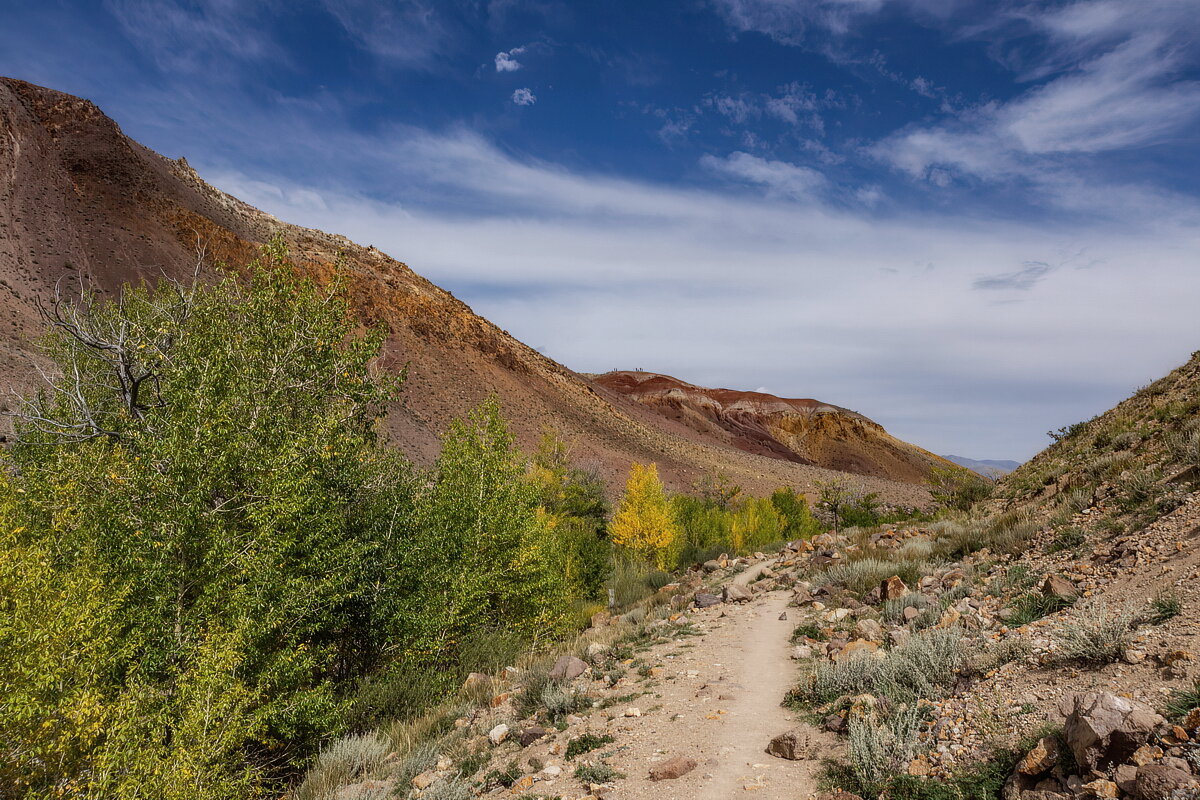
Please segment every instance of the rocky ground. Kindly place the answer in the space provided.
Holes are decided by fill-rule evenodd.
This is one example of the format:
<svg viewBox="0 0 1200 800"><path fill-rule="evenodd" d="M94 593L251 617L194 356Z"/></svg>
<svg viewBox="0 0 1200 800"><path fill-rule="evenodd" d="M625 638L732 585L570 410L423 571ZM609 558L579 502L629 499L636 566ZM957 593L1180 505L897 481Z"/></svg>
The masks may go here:
<svg viewBox="0 0 1200 800"><path fill-rule="evenodd" d="M1093 508L1056 527L1026 526L1018 553L1001 557L975 545L956 557L943 550L963 532L945 523L905 530L827 534L792 544L777 555L708 563L643 607L612 621L602 614L576 652L544 666L514 670L487 686L487 701L454 719L452 757L395 776L342 788L340 800L355 800L373 787L414 797L705 798L807 798L830 788L817 778L823 759L852 760L845 735L855 720L885 718L904 695L853 685L831 691L823 680L877 667L934 641L951 644L951 654L928 662L904 703L922 709L915 740L891 771L934 783L958 781L964 768L1018 747L1026 754L1004 787L1004 800L1085 800L1092 797L1185 800L1200 795L1200 714L1167 710L1200 673L1200 495L1195 495L1138 535L1063 535L1086 525ZM1070 634L1094 624L1120 640L1118 649L1096 660L1072 656Z"/></svg>

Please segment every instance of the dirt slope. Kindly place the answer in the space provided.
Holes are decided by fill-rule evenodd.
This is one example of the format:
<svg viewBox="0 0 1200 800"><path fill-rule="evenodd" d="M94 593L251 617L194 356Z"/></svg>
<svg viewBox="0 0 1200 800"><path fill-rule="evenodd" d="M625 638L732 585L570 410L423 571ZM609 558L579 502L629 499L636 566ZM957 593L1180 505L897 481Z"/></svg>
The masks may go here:
<svg viewBox="0 0 1200 800"><path fill-rule="evenodd" d="M529 446L548 425L575 443L575 457L595 463L613 487L619 484L632 460L656 461L670 486L684 489L707 472L722 470L751 491L768 491L784 483L808 489L825 471L737 449L719 436L701 436L619 395L594 387L589 381L522 344L404 265L374 248L360 246L345 238L284 223L206 184L185 161L166 158L125 137L118 126L89 101L15 80L0 78L0 382L21 388L30 382L30 338L39 332L33 299L49 294L58 280L75 287L81 281L103 291L116 291L126 282L192 273L199 245L205 249L204 272L211 273L216 262L244 264L271 235L282 234L300 265L318 276L328 276L340 257L364 321L384 323L389 331L385 364L395 369L410 366L404 404L391 413L388 423L392 439L418 461L428 461L436 451L438 433L492 393L498 394L520 440ZM894 502L921 503L926 497L922 488L866 478L865 487Z"/></svg>
<svg viewBox="0 0 1200 800"><path fill-rule="evenodd" d="M619 395L634 399L667 419L680 423L692 436L717 439L746 452L795 463L815 465L829 469L913 483L925 483L932 465L951 466L945 459L887 434L882 426L857 412L813 399L788 399L765 393L700 387L660 373L616 371L594 377L595 383Z"/></svg>

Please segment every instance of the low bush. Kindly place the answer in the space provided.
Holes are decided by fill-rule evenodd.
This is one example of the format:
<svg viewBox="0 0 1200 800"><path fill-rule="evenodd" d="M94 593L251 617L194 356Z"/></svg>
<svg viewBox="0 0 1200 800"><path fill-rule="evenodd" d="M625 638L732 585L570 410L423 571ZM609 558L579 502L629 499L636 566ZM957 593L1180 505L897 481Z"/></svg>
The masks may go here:
<svg viewBox="0 0 1200 800"><path fill-rule="evenodd" d="M1128 608L1111 610L1102 603L1093 603L1083 608L1056 634L1059 658L1066 661L1076 661L1098 665L1115 662L1123 657L1132 643L1136 614Z"/></svg>
<svg viewBox="0 0 1200 800"><path fill-rule="evenodd" d="M1152 624L1161 624L1181 614L1183 609L1182 602L1175 591L1165 591L1160 593L1151 601L1147 616L1147 621Z"/></svg>
<svg viewBox="0 0 1200 800"><path fill-rule="evenodd" d="M884 789L892 775L905 773L909 763L919 749L918 734L921 721L920 709L915 705L902 706L881 719L875 714L851 714L848 731L850 763L864 797L878 796Z"/></svg>
<svg viewBox="0 0 1200 800"><path fill-rule="evenodd" d="M902 597L889 600L883 604L881 616L886 621L892 623L900 623L903 619L903 611L908 608L925 609L934 604L934 600L923 594L914 592Z"/></svg>
<svg viewBox="0 0 1200 800"><path fill-rule="evenodd" d="M825 571L824 576L828 582L842 586L857 594L865 594L885 580L893 576L898 576L907 583L916 583L925 572L927 566L921 562L900 560L890 561L874 557L867 557L834 565Z"/></svg>
<svg viewBox="0 0 1200 800"><path fill-rule="evenodd" d="M901 702L909 702L921 697L931 697L953 683L956 675L966 662L968 651L960 628L923 630L890 651L875 654L857 653L836 661L821 661L814 665L794 692L794 698L812 703L827 703L844 696L868 693Z"/></svg>
<svg viewBox="0 0 1200 800"><path fill-rule="evenodd" d="M296 794L297 800L325 800L333 795L338 788L362 778L369 777L381 768L391 751L391 744L378 734L372 734L347 736L336 740L320 751L313 765Z"/></svg>
<svg viewBox="0 0 1200 800"><path fill-rule="evenodd" d="M1083 531L1077 527L1071 526L1062 529L1057 533L1047 547L1047 552L1052 553L1065 551L1074 549L1085 543L1086 537Z"/></svg>
<svg viewBox="0 0 1200 800"><path fill-rule="evenodd" d="M1044 595L1039 592L1032 592L1021 596L1013 603L1012 608L1013 613L1007 621L1010 626L1018 627L1023 626L1069 607L1072 605L1072 601L1061 597Z"/></svg>
<svg viewBox="0 0 1200 800"><path fill-rule="evenodd" d="M586 784L602 784L611 782L626 776L607 764L598 763L596 764L581 764L574 771L575 778Z"/></svg>
<svg viewBox="0 0 1200 800"><path fill-rule="evenodd" d="M578 756L592 751L606 744L612 744L615 740L613 736L606 734L601 736L588 732L574 738L569 741L565 754L566 760L571 760Z"/></svg>

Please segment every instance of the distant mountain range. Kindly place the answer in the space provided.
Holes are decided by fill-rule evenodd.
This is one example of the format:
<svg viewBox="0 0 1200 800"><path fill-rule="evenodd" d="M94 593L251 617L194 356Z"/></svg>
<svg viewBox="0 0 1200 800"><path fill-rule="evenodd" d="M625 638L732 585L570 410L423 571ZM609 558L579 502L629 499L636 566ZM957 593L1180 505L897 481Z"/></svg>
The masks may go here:
<svg viewBox="0 0 1200 800"><path fill-rule="evenodd" d="M986 477L995 478L1009 473L1015 470L1020 466L1020 462L1009 460L1002 460L984 459L980 460L954 455L945 455L941 457Z"/></svg>

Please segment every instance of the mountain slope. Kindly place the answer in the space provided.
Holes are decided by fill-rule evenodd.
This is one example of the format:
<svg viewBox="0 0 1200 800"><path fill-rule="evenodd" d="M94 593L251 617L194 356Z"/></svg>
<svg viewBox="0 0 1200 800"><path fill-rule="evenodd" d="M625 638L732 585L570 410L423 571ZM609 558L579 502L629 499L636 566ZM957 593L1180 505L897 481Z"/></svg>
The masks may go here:
<svg viewBox="0 0 1200 800"><path fill-rule="evenodd" d="M913 483L924 482L932 465L947 465L942 458L889 435L881 425L856 412L812 399L788 399L758 392L704 388L656 372L616 371L594 377L596 384L633 399L702 436L719 438L742 451L796 463L815 465L829 469Z"/></svg>
<svg viewBox="0 0 1200 800"><path fill-rule="evenodd" d="M670 486L685 489L707 472L722 471L751 491L767 491L785 483L804 490L830 474L814 467L740 450L718 436L700 435L549 360L474 313L463 303L382 252L321 231L289 225L206 184L185 161L166 158L125 137L118 126L89 101L13 79L0 79L0 380L20 389L31 384L30 338L41 331L34 300L51 294L57 282L69 289L83 283L103 292L115 292L125 283L167 275L190 277L199 257L201 274L212 274L216 263L244 264L271 235L282 235L299 265L321 279L330 276L339 260L362 320L387 326L384 368L409 367L403 404L390 413L386 425L393 440L420 463L431 460L444 427L493 393L499 397L519 439L528 446L549 426L574 443L576 459L594 463L612 487L618 486L632 460L656 461ZM916 485L863 477L863 486L894 502L922 503L928 495Z"/></svg>
<svg viewBox="0 0 1200 800"><path fill-rule="evenodd" d="M1063 515L1073 509L1088 508L1093 519L1112 519L1112 526L1137 529L1173 509L1200 480L1200 350L1189 361L1097 417L1072 425L1052 434L1055 442L999 482L996 495L1011 507L1060 508Z"/></svg>

